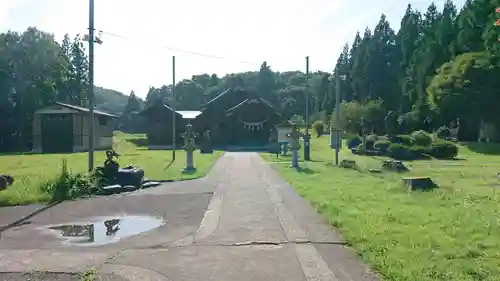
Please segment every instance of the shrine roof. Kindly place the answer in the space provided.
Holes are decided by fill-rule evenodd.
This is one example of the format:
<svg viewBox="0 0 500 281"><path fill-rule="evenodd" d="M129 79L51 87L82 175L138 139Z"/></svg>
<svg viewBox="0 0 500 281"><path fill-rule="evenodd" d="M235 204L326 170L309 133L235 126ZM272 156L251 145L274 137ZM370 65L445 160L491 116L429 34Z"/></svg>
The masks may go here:
<svg viewBox="0 0 500 281"><path fill-rule="evenodd" d="M261 102L268 107L272 109L277 113L281 115L277 108L272 104L268 101L260 97L259 97L255 99L246 99L242 101L242 102L231 108L225 111L228 112L235 110L243 105L251 102L251 100L257 100Z"/></svg>
<svg viewBox="0 0 500 281"><path fill-rule="evenodd" d="M35 110L35 114L52 114L65 113L63 112L59 112L56 110L54 110L54 107L61 107L66 108L75 112L89 112L89 108L74 105L58 102L57 102L52 105L41 109L36 111ZM94 108L94 114L108 117L113 118L117 118L118 116L102 111L98 110Z"/></svg>
<svg viewBox="0 0 500 281"><path fill-rule="evenodd" d="M223 96L232 91L232 88L229 88L227 89L220 94L215 97L207 102L208 103L203 104L202 107L203 108L209 105L210 104L211 104L219 99Z"/></svg>

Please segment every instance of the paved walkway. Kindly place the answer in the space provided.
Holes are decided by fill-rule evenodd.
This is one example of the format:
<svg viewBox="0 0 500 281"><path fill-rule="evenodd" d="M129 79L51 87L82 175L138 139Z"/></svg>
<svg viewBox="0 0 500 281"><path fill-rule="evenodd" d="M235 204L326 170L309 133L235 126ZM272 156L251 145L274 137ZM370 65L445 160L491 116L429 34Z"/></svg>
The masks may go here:
<svg viewBox="0 0 500 281"><path fill-rule="evenodd" d="M77 271L89 266L106 273L114 272L132 280L169 280L260 281L313 281L365 281L378 279L359 260L353 251L344 246L342 238L330 229L329 225L256 153L226 153L217 163L211 173L204 179L188 182L173 183L119 197L114 200L148 203L153 198L170 198L177 195L213 195L204 214L189 214L178 210L177 215L184 214L191 223L178 225L180 229L160 229L121 241L114 246L87 249L50 246L50 242L42 243L35 249L18 249L0 250L0 271L17 271L39 269L62 271ZM190 205L191 196L178 205L187 205L191 208L206 207L201 199ZM11 241L15 241L13 230L8 230ZM7 248L0 238L0 249ZM98 198L93 200L106 200Z"/></svg>

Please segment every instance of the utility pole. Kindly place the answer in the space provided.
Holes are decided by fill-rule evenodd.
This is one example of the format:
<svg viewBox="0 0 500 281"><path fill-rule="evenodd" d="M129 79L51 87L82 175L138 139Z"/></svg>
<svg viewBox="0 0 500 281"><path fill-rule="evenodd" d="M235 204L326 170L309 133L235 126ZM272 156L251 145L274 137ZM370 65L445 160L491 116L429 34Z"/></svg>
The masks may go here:
<svg viewBox="0 0 500 281"><path fill-rule="evenodd" d="M88 101L89 113L88 120L89 124L88 153L88 166L89 171L92 171L94 167L94 117L94 53L94 0L89 0L89 36L88 40L89 44L89 78Z"/></svg>
<svg viewBox="0 0 500 281"><path fill-rule="evenodd" d="M341 97L340 93L341 89L340 81L344 81L347 77L345 75L337 74L336 72L336 95L335 106L336 122L337 128L335 128L335 140L336 144L335 151L335 164L338 165L339 163L339 153L341 146L341 140L340 135L341 131L340 124L340 101Z"/></svg>
<svg viewBox="0 0 500 281"><path fill-rule="evenodd" d="M306 56L306 83L305 104L305 119L306 129L304 137L303 135L304 143L304 161L310 161L310 146L309 125L309 83L308 85L309 79L309 56Z"/></svg>
<svg viewBox="0 0 500 281"><path fill-rule="evenodd" d="M173 144L172 153L172 161L175 161L176 157L176 110L174 106L175 100L175 90L176 86L175 71L175 56L173 56L172 59L172 102L171 107L173 110L172 115L173 113L172 120L172 146Z"/></svg>

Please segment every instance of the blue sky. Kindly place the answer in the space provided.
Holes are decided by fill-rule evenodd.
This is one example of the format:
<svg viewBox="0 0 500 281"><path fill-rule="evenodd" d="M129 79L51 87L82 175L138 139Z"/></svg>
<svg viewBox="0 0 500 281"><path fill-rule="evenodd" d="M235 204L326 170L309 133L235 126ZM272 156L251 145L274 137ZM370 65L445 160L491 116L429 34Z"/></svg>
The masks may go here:
<svg viewBox="0 0 500 281"><path fill-rule="evenodd" d="M95 28L104 31L102 37L103 45L96 45L95 62L95 81L97 85L118 90L128 94L132 89L143 98L150 86L158 86L172 82L171 56L176 56L176 79L190 78L194 74L209 73L224 74L258 69L261 62L266 60L273 70L280 71L305 69L305 56L310 56L310 70L331 71L345 42L351 41L357 29L363 31L367 25L373 28L382 12L386 14L393 28L397 29L408 2L400 0L370 1L364 0L210 0L95 0ZM85 33L88 26L88 0L0 0L0 32L10 29L20 31L29 26L36 26L40 29L53 33L59 41L66 34ZM164 46L228 58L224 59L209 58L171 50ZM431 1L411 1L414 7L424 11ZM445 0L437 0L436 3L440 8ZM458 0L456 5L460 7L464 1Z"/></svg>

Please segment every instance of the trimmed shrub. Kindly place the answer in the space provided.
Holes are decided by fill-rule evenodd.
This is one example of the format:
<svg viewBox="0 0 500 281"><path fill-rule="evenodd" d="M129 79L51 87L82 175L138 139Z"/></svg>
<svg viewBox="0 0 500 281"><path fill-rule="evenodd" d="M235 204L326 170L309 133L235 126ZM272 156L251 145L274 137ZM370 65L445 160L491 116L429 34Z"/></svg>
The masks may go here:
<svg viewBox="0 0 500 281"><path fill-rule="evenodd" d="M397 143L393 143L389 146L388 150L389 152L389 156L397 160L413 160L418 159L421 155L417 153L419 152L418 151L411 148L402 144Z"/></svg>
<svg viewBox="0 0 500 281"><path fill-rule="evenodd" d="M324 130L324 122L320 120L313 122L313 128L315 131L318 138L323 134Z"/></svg>
<svg viewBox="0 0 500 281"><path fill-rule="evenodd" d="M363 144L359 144L356 148L353 149L357 152L354 154L361 155L365 155L366 153L366 149L365 149Z"/></svg>
<svg viewBox="0 0 500 281"><path fill-rule="evenodd" d="M451 132L449 128L445 126L441 126L436 132L436 136L441 139L445 139L450 137L451 136Z"/></svg>
<svg viewBox="0 0 500 281"><path fill-rule="evenodd" d="M415 157L415 159L419 158L423 158L427 152L429 147L427 146L423 146L415 145L408 148L411 150Z"/></svg>
<svg viewBox="0 0 500 281"><path fill-rule="evenodd" d="M432 141L432 137L426 132L422 130L418 131L413 132L411 136L414 140L414 144L419 146L423 146L426 147L431 145Z"/></svg>
<svg viewBox="0 0 500 281"><path fill-rule="evenodd" d="M366 136L366 137L363 144L365 149L368 150L372 150L374 149L374 145L377 140L378 140L378 136L374 134Z"/></svg>
<svg viewBox="0 0 500 281"><path fill-rule="evenodd" d="M386 153L388 150L391 143L389 140L377 140L374 144L374 148L383 153Z"/></svg>
<svg viewBox="0 0 500 281"><path fill-rule="evenodd" d="M415 140L412 136L408 135L397 135L389 138L390 142L394 144L401 144L406 146L410 146L414 144Z"/></svg>
<svg viewBox="0 0 500 281"><path fill-rule="evenodd" d="M349 149L357 148L361 143L362 145L362 140L360 136L356 135L349 135L347 139L347 145Z"/></svg>
<svg viewBox="0 0 500 281"><path fill-rule="evenodd" d="M426 153L431 156L435 158L442 159L451 159L457 156L458 152L458 146L451 142L442 140L438 140L432 144L430 148L427 149Z"/></svg>

